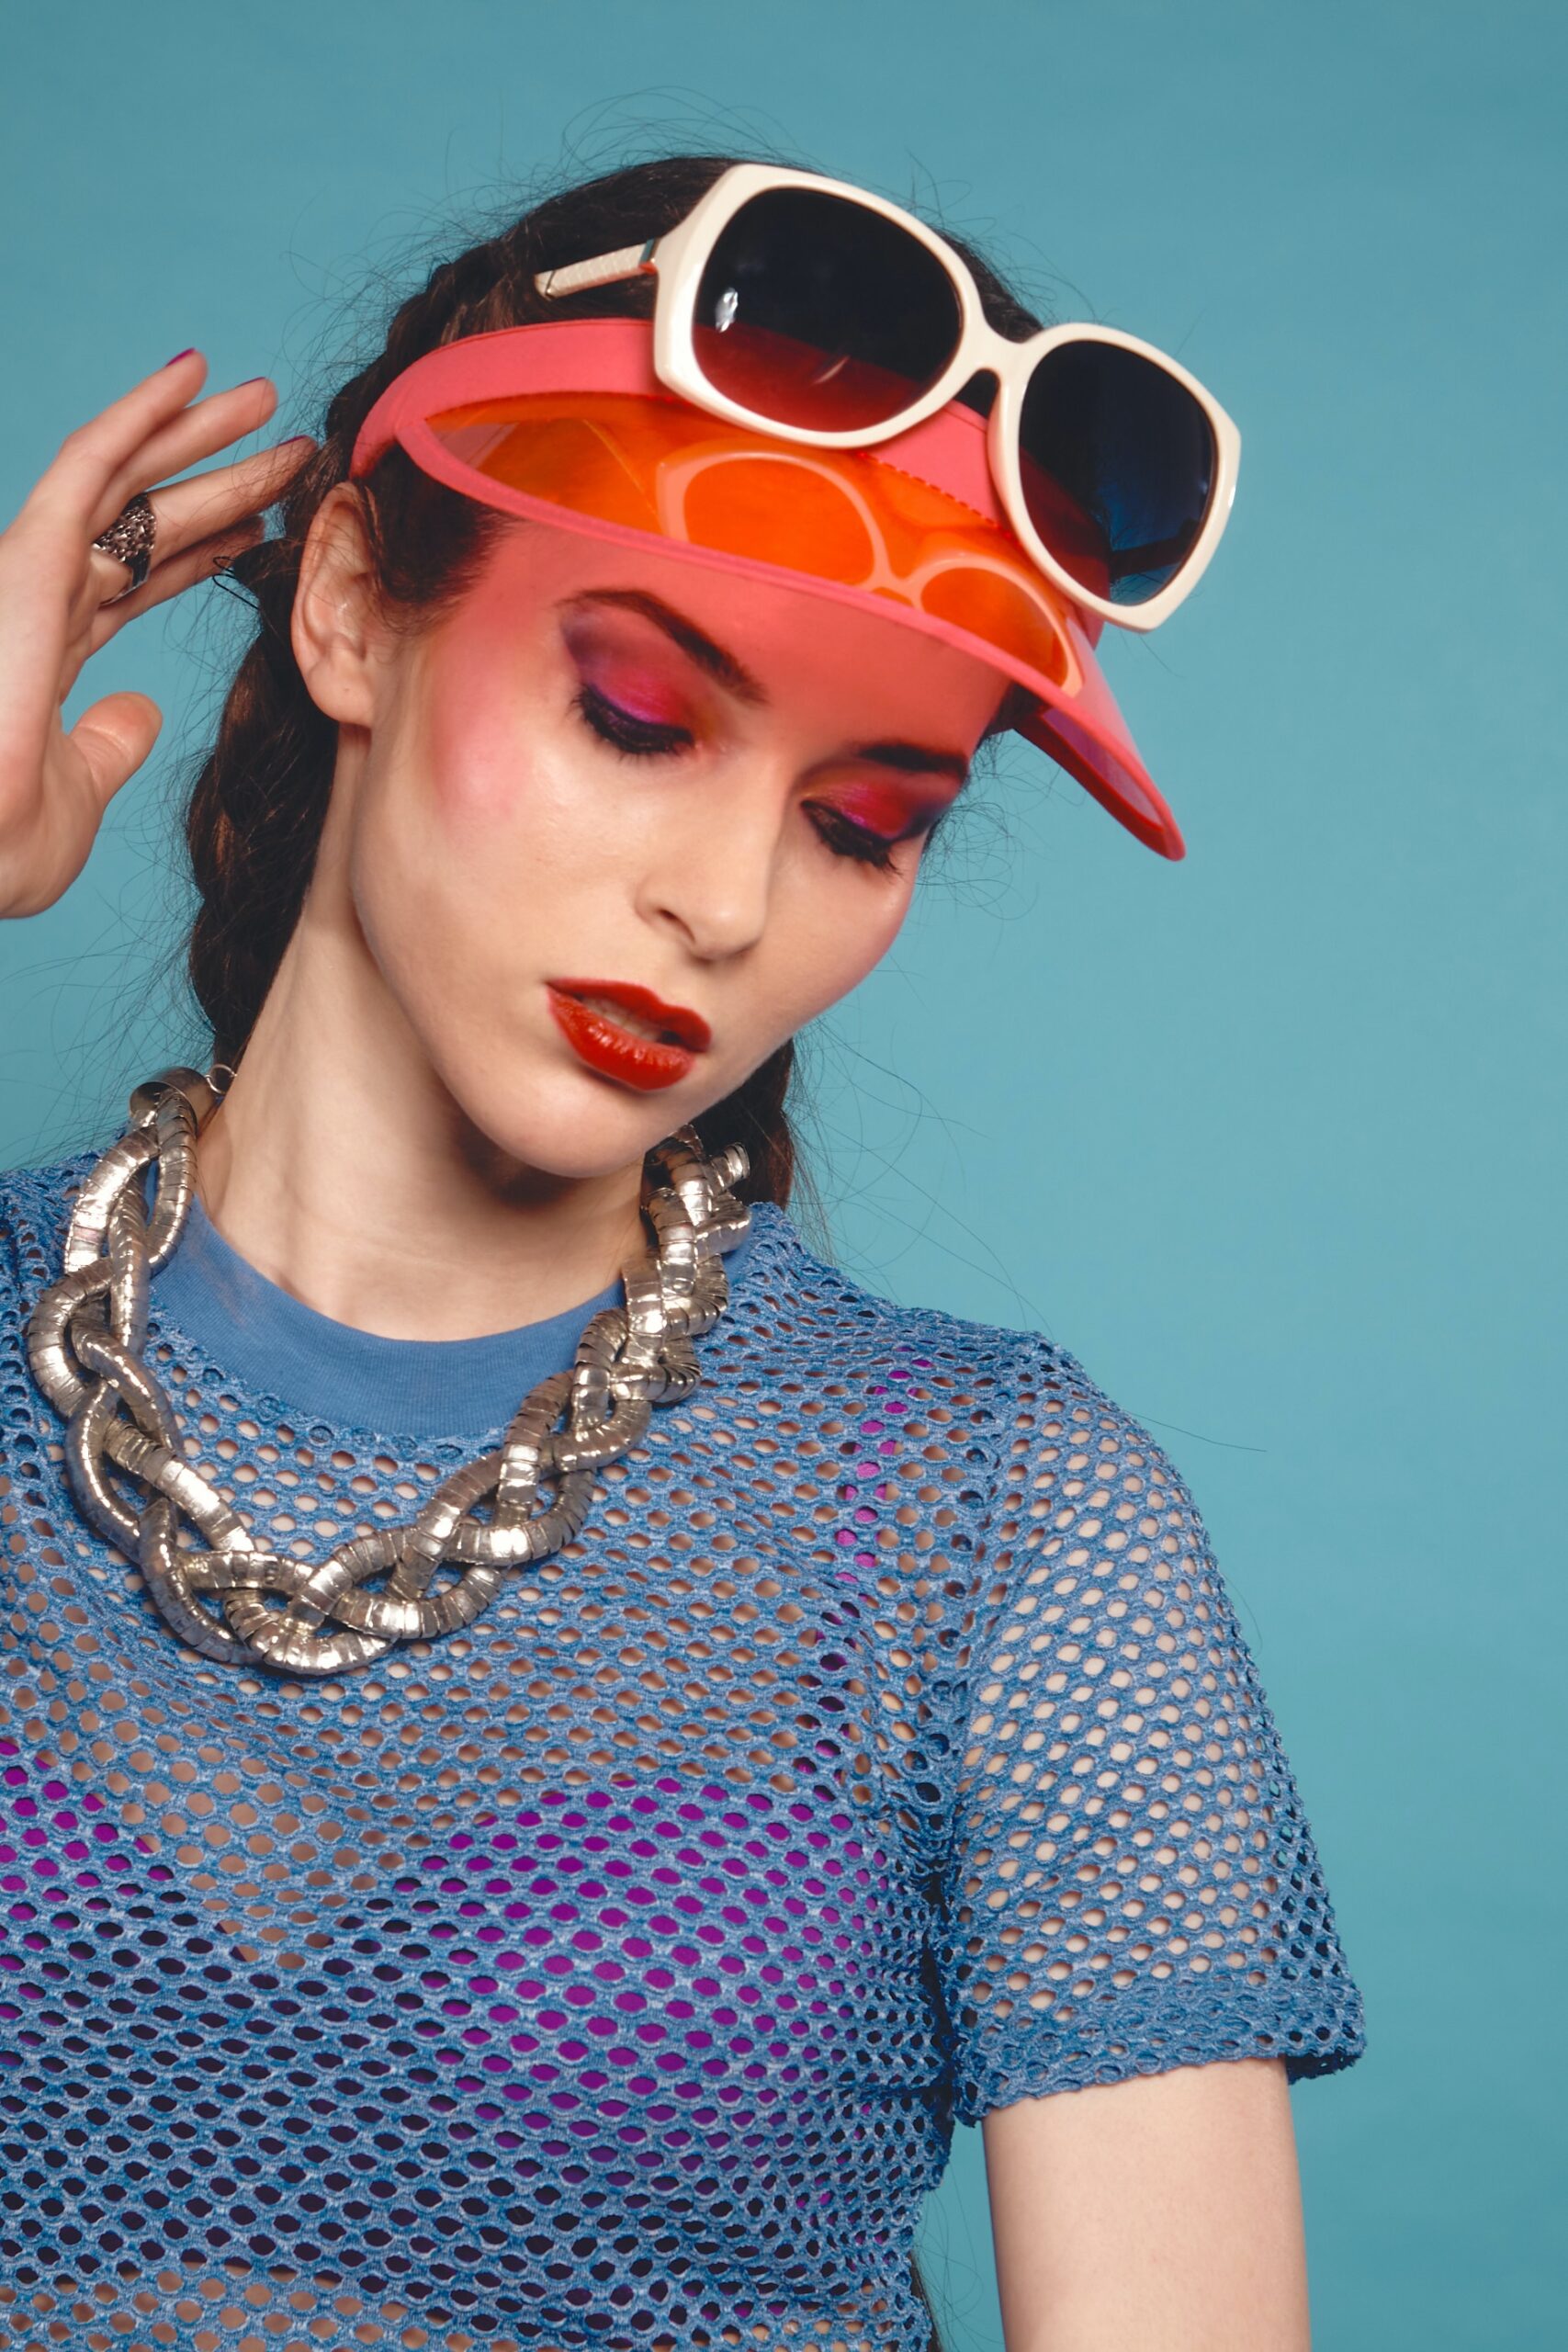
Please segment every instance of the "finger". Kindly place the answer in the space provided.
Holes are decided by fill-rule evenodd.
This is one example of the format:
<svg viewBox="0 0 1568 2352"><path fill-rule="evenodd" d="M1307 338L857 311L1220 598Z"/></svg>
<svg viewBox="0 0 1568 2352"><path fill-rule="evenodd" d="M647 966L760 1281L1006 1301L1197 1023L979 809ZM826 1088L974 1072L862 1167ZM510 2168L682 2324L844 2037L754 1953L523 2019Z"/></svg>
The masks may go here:
<svg viewBox="0 0 1568 2352"><path fill-rule="evenodd" d="M58 503L85 520L103 497L107 485L152 435L186 407L206 375L206 362L199 353L190 352L155 372L67 435L57 456L36 483L31 498L50 508Z"/></svg>
<svg viewBox="0 0 1568 2352"><path fill-rule="evenodd" d="M120 691L101 699L84 712L68 733L66 740L80 756L100 811L148 757L163 725L162 712L148 695L131 691Z"/></svg>
<svg viewBox="0 0 1568 2352"><path fill-rule="evenodd" d="M181 413L150 436L105 483L91 517L90 537L107 527L136 491L147 491L258 430L275 412L277 401L276 388L265 377L216 394Z"/></svg>
<svg viewBox="0 0 1568 2352"><path fill-rule="evenodd" d="M316 447L310 436L299 436L228 467L162 487L150 494L154 516L153 572L186 548L209 540L274 503ZM93 595L98 604L118 599L123 592L128 567L106 550L94 549L91 556Z"/></svg>
<svg viewBox="0 0 1568 2352"><path fill-rule="evenodd" d="M206 539L154 569L141 587L123 599L100 606L92 622L86 642L86 656L98 650L130 621L156 605L173 599L186 589L211 577L244 548L256 544L265 534L259 520Z"/></svg>
<svg viewBox="0 0 1568 2352"><path fill-rule="evenodd" d="M276 503L317 447L311 437L300 435L228 466L163 486L151 494L157 524L153 552L155 562L228 528L245 517L260 514Z"/></svg>
<svg viewBox="0 0 1568 2352"><path fill-rule="evenodd" d="M0 707L5 711L6 741L44 743L54 722L58 706L81 663L73 660L73 647L85 631L88 616L80 602L86 572L75 531L39 510L25 510L0 537Z"/></svg>

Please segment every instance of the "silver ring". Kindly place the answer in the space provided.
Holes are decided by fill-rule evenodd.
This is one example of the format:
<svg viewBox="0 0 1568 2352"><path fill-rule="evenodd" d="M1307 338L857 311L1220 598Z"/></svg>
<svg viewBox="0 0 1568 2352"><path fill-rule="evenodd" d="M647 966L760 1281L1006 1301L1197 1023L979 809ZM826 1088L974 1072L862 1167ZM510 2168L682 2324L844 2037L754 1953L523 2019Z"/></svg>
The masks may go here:
<svg viewBox="0 0 1568 2352"><path fill-rule="evenodd" d="M109 605L134 593L144 583L150 571L156 531L156 516L148 495L139 492L129 501L107 528L92 542L93 548L115 558L127 567L130 575L125 587L102 602Z"/></svg>

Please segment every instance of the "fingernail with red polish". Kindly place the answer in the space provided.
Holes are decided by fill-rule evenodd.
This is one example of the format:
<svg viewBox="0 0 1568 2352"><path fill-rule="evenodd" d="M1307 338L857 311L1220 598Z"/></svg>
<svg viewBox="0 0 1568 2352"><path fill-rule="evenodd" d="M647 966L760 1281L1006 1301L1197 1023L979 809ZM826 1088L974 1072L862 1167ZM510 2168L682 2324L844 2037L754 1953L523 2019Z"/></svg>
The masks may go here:
<svg viewBox="0 0 1568 2352"><path fill-rule="evenodd" d="M164 363L165 368L176 364L178 360L194 354L197 347L190 346L175 355Z"/></svg>

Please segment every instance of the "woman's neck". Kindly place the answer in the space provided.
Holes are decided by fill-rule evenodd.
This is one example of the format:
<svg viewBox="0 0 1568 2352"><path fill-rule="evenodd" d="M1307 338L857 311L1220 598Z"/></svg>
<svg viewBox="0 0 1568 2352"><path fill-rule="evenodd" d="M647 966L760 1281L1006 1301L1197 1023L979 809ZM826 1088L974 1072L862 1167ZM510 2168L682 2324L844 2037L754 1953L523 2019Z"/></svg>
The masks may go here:
<svg viewBox="0 0 1568 2352"><path fill-rule="evenodd" d="M642 1238L638 1165L587 1180L552 1177L504 1159L462 1114L375 973L353 919L333 921L318 901L306 907L228 1095L203 1131L197 1151L200 1198L216 1229L254 1269L322 1315L367 1331L395 1339L460 1340L517 1327L561 1312L604 1289Z"/></svg>

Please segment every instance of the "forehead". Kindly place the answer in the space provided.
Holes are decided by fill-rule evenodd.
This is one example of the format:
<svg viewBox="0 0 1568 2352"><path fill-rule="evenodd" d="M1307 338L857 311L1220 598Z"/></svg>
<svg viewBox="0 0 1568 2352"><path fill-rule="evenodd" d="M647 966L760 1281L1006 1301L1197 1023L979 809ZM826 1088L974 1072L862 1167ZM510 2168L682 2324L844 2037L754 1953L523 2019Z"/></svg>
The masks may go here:
<svg viewBox="0 0 1568 2352"><path fill-rule="evenodd" d="M761 685L771 705L799 707L802 700L874 706L879 728L897 720L901 734L939 724L973 745L990 722L1010 682L998 670L899 621L840 604L803 584L728 571L660 549L614 544L588 534L544 524L508 523L468 603L474 623L513 638L518 631L546 646L558 637L565 614L596 596L637 592L659 600L734 657ZM649 622L622 609L615 624L660 660L685 661L675 644Z"/></svg>

